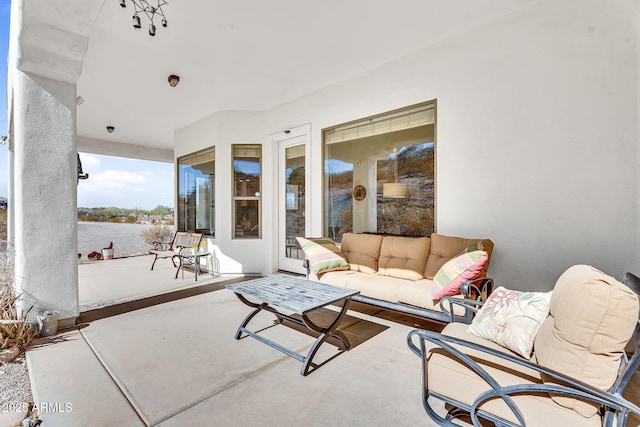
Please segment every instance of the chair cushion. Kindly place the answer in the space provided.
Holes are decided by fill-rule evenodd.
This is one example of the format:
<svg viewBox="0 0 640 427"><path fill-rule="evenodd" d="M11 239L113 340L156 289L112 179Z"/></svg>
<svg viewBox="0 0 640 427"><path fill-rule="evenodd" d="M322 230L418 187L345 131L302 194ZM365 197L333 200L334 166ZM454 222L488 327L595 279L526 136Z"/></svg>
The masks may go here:
<svg viewBox="0 0 640 427"><path fill-rule="evenodd" d="M329 271L342 270L349 270L349 264L344 255L331 239L327 238L314 238L296 237L297 240L309 261L311 271L316 274Z"/></svg>
<svg viewBox="0 0 640 427"><path fill-rule="evenodd" d="M480 250L470 252L465 252L445 263L436 274L433 280L432 293L433 300L438 300L445 296L451 296L460 294L461 285L465 281L475 279L479 277L488 259L487 252Z"/></svg>
<svg viewBox="0 0 640 427"><path fill-rule="evenodd" d="M493 341L525 358L530 359L533 347L534 339L542 323L548 315L551 296L551 292L521 292L497 287L479 310L469 326L468 331L480 337Z"/></svg>
<svg viewBox="0 0 640 427"><path fill-rule="evenodd" d="M424 278L423 273L430 247L430 239L426 237L418 238L385 236L382 241L379 261L378 274L402 279L413 280L420 280Z"/></svg>
<svg viewBox="0 0 640 427"><path fill-rule="evenodd" d="M484 392L491 389L486 381L469 369L449 353L432 344L428 350L428 387L431 391L470 405ZM601 418L597 415L585 418L572 411L557 404L544 393L531 393L511 396L520 409L529 426L602 426ZM540 375L535 371L477 350L463 348L464 352L469 355L503 386L522 384L541 384ZM505 349L497 344L474 335L467 332L467 325L459 323L450 323L442 330L443 334L459 338L507 353ZM501 399L490 399L479 407L484 410L518 424L518 422L512 412Z"/></svg>
<svg viewBox="0 0 640 427"><path fill-rule="evenodd" d="M369 234L364 234L344 233L340 250L341 249L350 265L351 270L372 274L377 272L378 268L378 260L382 243L383 237L379 235Z"/></svg>
<svg viewBox="0 0 640 427"><path fill-rule="evenodd" d="M620 359L637 323L639 305L638 296L627 287L613 278L590 266L584 265L577 265L570 268L561 275L554 288L550 304L550 315L543 323L535 339L535 356L538 363L603 390L608 390L617 378ZM575 399L551 396L560 404L571 409L588 418L598 410L595 406Z"/></svg>

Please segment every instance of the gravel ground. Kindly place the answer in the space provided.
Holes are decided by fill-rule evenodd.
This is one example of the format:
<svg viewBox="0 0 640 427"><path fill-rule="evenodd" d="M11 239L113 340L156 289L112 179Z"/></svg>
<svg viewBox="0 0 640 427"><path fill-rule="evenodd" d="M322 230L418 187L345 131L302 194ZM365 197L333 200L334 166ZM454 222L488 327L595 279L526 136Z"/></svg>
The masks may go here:
<svg viewBox="0 0 640 427"><path fill-rule="evenodd" d="M152 227L150 224L129 224L101 222L78 222L78 251L81 255L81 262L86 261L89 253L93 251L100 252L102 248L107 247L112 241L114 250L114 256L119 257L144 254L148 253L150 246L144 242L141 232Z"/></svg>
<svg viewBox="0 0 640 427"><path fill-rule="evenodd" d="M33 401L26 360L24 354L11 362L0 364L0 411L5 412L17 412L11 408L18 406L20 408Z"/></svg>

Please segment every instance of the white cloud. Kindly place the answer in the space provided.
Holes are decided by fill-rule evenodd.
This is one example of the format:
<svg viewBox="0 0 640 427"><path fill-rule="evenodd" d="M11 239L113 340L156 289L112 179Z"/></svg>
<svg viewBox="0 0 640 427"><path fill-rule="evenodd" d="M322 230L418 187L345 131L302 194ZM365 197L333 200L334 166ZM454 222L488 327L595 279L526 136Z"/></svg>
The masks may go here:
<svg viewBox="0 0 640 427"><path fill-rule="evenodd" d="M113 206L123 208L130 208L151 209L160 204L164 205L173 206L173 174L166 175L163 171L156 171L138 163L134 164L125 159L112 158L87 154L81 154L84 172L89 173L89 180L79 181L78 190L78 206L87 207L96 207ZM85 155L88 160L85 168ZM105 167L103 171L99 166Z"/></svg>
<svg viewBox="0 0 640 427"><path fill-rule="evenodd" d="M107 170L95 173L90 175L91 183L96 190L101 191L108 189L127 189L133 186L144 184L147 181L145 177L137 173L121 170Z"/></svg>
<svg viewBox="0 0 640 427"><path fill-rule="evenodd" d="M97 156L90 154L84 153L80 153L80 157L83 168L85 171L88 167L94 169L99 167L101 163L101 161Z"/></svg>
<svg viewBox="0 0 640 427"><path fill-rule="evenodd" d="M79 191L108 196L113 196L119 193L131 191L137 186L144 185L146 181L145 177L133 172L118 170L108 170L90 174L89 180L82 182L83 186L79 187Z"/></svg>

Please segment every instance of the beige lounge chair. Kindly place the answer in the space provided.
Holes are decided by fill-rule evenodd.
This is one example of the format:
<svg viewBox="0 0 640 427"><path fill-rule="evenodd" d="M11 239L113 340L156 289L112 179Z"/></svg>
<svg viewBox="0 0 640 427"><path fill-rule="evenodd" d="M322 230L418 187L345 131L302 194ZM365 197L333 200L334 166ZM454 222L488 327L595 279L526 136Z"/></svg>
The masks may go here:
<svg viewBox="0 0 640 427"><path fill-rule="evenodd" d="M631 413L640 415L637 397L632 403L621 396L640 363L640 324L638 320L638 295L624 284L588 266L573 266L560 277L550 297L550 312L534 336L533 355L525 358L491 341L468 332L469 325L451 323L440 333L415 329L408 336L408 347L422 359L423 380L422 400L427 414L439 425L458 426L457 419L464 419L476 426L494 424L498 426L625 426ZM487 305L501 311L506 304L491 304L487 299ZM444 402L446 414L437 409L436 401Z"/></svg>
<svg viewBox="0 0 640 427"><path fill-rule="evenodd" d="M204 234L191 231L179 231L175 233L173 240L169 245L165 243L156 243L156 249L150 250L150 253L155 255L151 268L152 271L158 258L171 258L173 264L177 269L175 279L177 276L179 271L181 254L184 249L198 248Z"/></svg>

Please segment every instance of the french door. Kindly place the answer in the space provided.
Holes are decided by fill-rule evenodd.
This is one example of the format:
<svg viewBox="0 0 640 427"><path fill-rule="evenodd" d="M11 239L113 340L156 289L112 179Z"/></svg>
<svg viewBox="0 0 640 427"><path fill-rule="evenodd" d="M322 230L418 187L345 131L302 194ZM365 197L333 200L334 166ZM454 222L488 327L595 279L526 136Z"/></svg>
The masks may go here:
<svg viewBox="0 0 640 427"><path fill-rule="evenodd" d="M303 237L307 235L308 231L306 212L306 207L308 203L308 193L307 189L308 175L309 126L302 126L278 135L278 142L278 240L278 269L286 271L300 273L306 273L301 263L304 259L304 254L295 237Z"/></svg>

